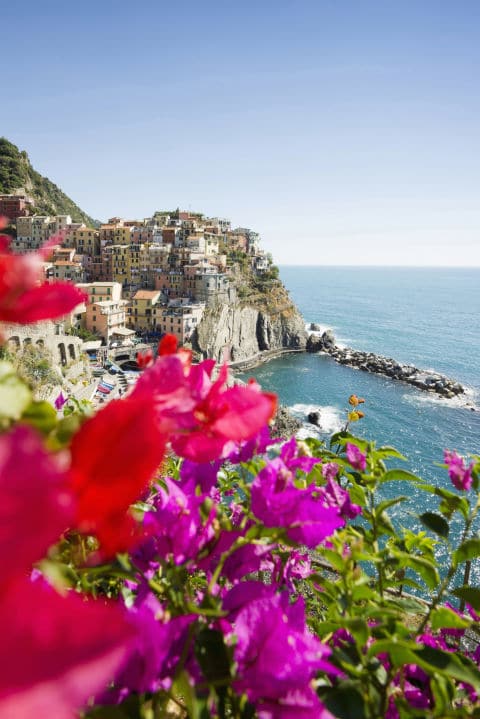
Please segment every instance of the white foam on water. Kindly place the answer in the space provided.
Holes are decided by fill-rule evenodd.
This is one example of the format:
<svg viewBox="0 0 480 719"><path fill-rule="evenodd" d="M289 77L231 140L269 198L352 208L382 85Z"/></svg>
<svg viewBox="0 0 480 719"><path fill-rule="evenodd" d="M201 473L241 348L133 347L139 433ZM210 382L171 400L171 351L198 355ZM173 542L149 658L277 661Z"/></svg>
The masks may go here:
<svg viewBox="0 0 480 719"><path fill-rule="evenodd" d="M408 403L415 406L421 406L426 404L440 406L445 406L449 408L480 411L479 392L473 388L465 387L465 393L451 398L446 398L434 393L419 391L415 393L408 393L403 395L402 399Z"/></svg>
<svg viewBox="0 0 480 719"><path fill-rule="evenodd" d="M342 411L338 408L334 406L326 406L306 404L295 404L288 408L292 415L300 420L304 423L297 436L309 437L307 436L317 437L323 434L331 434L341 430L345 422ZM307 417L310 412L320 412L320 426L318 427L308 422Z"/></svg>

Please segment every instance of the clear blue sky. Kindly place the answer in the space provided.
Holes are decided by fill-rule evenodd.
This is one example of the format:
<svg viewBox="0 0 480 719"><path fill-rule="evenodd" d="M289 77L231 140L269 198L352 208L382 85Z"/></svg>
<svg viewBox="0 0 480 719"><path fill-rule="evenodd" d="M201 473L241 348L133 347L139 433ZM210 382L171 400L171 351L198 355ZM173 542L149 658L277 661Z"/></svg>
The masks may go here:
<svg viewBox="0 0 480 719"><path fill-rule="evenodd" d="M27 0L22 3L3 3L0 13L2 32L2 121L0 132L28 152L35 167L65 190L85 210L102 221L110 216L144 217L161 208L178 206L230 217L235 224L259 229L265 247L282 264L387 264L480 265L480 2L476 0L236 0L182 2L105 0L76 2Z"/></svg>

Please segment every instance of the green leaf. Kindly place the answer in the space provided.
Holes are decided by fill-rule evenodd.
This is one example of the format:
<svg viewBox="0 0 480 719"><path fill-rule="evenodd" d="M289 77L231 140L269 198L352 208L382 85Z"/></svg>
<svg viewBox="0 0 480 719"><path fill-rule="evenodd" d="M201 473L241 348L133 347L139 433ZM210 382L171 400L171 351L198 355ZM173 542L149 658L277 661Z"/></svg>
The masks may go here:
<svg viewBox="0 0 480 719"><path fill-rule="evenodd" d="M433 512L424 512L419 518L423 525L438 535L444 538L447 538L449 534L449 525L445 518L438 514Z"/></svg>
<svg viewBox="0 0 480 719"><path fill-rule="evenodd" d="M225 644L223 635L220 631L209 629L202 629L198 634L195 646L195 655L205 677L210 682L216 682L230 678L230 664Z"/></svg>
<svg viewBox="0 0 480 719"><path fill-rule="evenodd" d="M480 556L480 538L471 538L462 543L458 549L454 553L454 558L457 564L470 560L474 559Z"/></svg>
<svg viewBox="0 0 480 719"><path fill-rule="evenodd" d="M474 587L470 587L466 585L466 586L459 587L453 590L453 594L459 598L465 600L469 604L476 610L480 610L480 589Z"/></svg>
<svg viewBox="0 0 480 719"><path fill-rule="evenodd" d="M381 458L392 457L400 459L406 462L406 458L397 450L393 447L389 446L382 446L375 451L375 457Z"/></svg>
<svg viewBox="0 0 480 719"><path fill-rule="evenodd" d="M414 474L408 471L396 468L386 471L380 479L381 484L392 481L405 481L417 483L421 482L420 478Z"/></svg>
<svg viewBox="0 0 480 719"><path fill-rule="evenodd" d="M469 514L469 504L466 498L445 489L439 487L435 487L429 484L422 484L418 486L422 490L440 497L442 501L439 506L440 511L447 517L451 516L455 511L459 510L466 519Z"/></svg>
<svg viewBox="0 0 480 719"><path fill-rule="evenodd" d="M364 699L361 691L353 685L348 685L344 681L338 688L328 688L320 693L321 701L334 716L340 719L365 719L366 716Z"/></svg>
<svg viewBox="0 0 480 719"><path fill-rule="evenodd" d="M31 425L44 434L50 433L55 427L57 423L57 416L54 408L48 401L32 401L22 414L21 421Z"/></svg>
<svg viewBox="0 0 480 719"><path fill-rule="evenodd" d="M446 652L429 646L425 646L412 652L416 657L416 663L428 672L433 669L450 678L471 684L478 691L480 688L480 673L476 666L461 653Z"/></svg>
<svg viewBox="0 0 480 719"><path fill-rule="evenodd" d="M27 385L18 377L12 365L8 362L4 361L0 361L0 418L18 420L30 403L32 399L31 391Z"/></svg>
<svg viewBox="0 0 480 719"><path fill-rule="evenodd" d="M172 692L175 697L180 699L186 707L189 719L199 719L198 706L193 688L190 683L189 677L186 671L184 669L175 679L172 688Z"/></svg>
<svg viewBox="0 0 480 719"><path fill-rule="evenodd" d="M399 503L407 500L407 497L403 496L400 496L393 499L385 500L379 503L376 508L376 513L379 515L387 509Z"/></svg>
<svg viewBox="0 0 480 719"><path fill-rule="evenodd" d="M462 618L453 610L447 607L437 607L432 613L430 619L431 628L435 631L444 628L465 629L470 626L471 622Z"/></svg>
<svg viewBox="0 0 480 719"><path fill-rule="evenodd" d="M400 562L400 568L404 568L409 567L419 574L430 589L432 589L436 587L439 581L439 576L437 568L433 563L423 557L413 556L393 548L392 553Z"/></svg>

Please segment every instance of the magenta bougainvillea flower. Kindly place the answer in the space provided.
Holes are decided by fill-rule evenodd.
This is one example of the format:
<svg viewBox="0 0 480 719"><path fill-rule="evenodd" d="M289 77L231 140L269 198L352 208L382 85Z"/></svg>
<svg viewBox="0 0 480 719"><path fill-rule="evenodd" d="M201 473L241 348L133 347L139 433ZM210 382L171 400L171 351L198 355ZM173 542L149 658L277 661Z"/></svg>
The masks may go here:
<svg viewBox="0 0 480 719"><path fill-rule="evenodd" d="M346 449L346 456L348 461L353 468L359 471L363 472L366 468L366 455L355 445L347 442Z"/></svg>
<svg viewBox="0 0 480 719"><path fill-rule="evenodd" d="M67 282L56 282L49 284L43 283L43 263L50 253L52 247L62 241L63 237L53 237L37 252L21 255L11 252L8 247L9 237L2 235L0 239L0 321L28 324L48 319L54 319L65 315L86 299L86 295L71 283Z"/></svg>
<svg viewBox="0 0 480 719"><path fill-rule="evenodd" d="M291 539L312 548L316 547L339 527L344 525L344 519L341 517L337 506L329 506L325 503L322 489L311 485L302 489L295 486L292 474L280 458L275 458L262 469L254 480L251 487L251 508L256 517L268 527L282 527L287 529L287 536Z"/></svg>
<svg viewBox="0 0 480 719"><path fill-rule="evenodd" d="M177 564L181 564L197 555L200 550L214 535L212 524L216 514L215 506L204 522L200 509L205 497L185 493L178 483L166 478L164 482L167 488L158 487L158 492L152 502L152 511L145 512L143 525L149 540L150 551L162 559L171 559Z"/></svg>
<svg viewBox="0 0 480 719"><path fill-rule="evenodd" d="M331 651L306 629L304 603L301 598L294 604L289 604L288 595L284 594L252 600L240 610L235 620L234 631L237 641L234 651L238 677L234 684L237 691L244 693L255 706L263 707L271 713L263 716L279 717L296 716L295 711L297 703L300 710L307 705L310 713L297 715L312 718L321 716L322 705L310 686L310 681L318 670L335 676L341 672L328 661ZM290 714L282 713L282 706L289 706Z"/></svg>
<svg viewBox="0 0 480 719"><path fill-rule="evenodd" d="M346 519L354 519L362 510L360 506L351 502L349 492L341 487L334 479L329 478L324 489L324 497L326 504L338 507L341 516Z"/></svg>
<svg viewBox="0 0 480 719"><path fill-rule="evenodd" d="M63 408L67 401L67 399L64 395L63 392L60 392L54 401L54 405L55 409L59 410Z"/></svg>
<svg viewBox="0 0 480 719"><path fill-rule="evenodd" d="M444 461L448 468L448 473L453 485L458 489L467 491L471 488L473 480L472 474L473 462L467 467L463 458L454 451L446 450L444 452Z"/></svg>

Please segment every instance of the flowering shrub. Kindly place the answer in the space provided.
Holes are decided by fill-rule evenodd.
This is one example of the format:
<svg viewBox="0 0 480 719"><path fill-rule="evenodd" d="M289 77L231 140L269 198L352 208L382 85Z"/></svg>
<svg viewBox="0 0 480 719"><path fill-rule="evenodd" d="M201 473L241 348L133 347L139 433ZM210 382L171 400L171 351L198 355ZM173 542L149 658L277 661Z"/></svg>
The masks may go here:
<svg viewBox="0 0 480 719"><path fill-rule="evenodd" d="M357 407L365 401L351 395L347 428L333 436L329 447L316 440L272 440L267 429L277 404L253 382L246 387L228 386L226 367L217 372L209 359L197 365L168 336L160 345L158 358L140 358L145 370L133 392L90 415L85 405L59 401L56 408L34 399L29 388L5 361L0 368L0 527L2 578L0 593L0 711L4 717L65 719L78 715L108 719L176 717L238 719L454 717L480 716L479 627L480 589L469 585L469 566L480 554L477 520L480 457L466 460L447 450L442 471L454 487L432 486L397 465L403 459L397 451L351 435L348 426L363 416ZM419 515L417 532L393 522L389 513L407 499L388 489L399 486L439 505ZM451 524L461 528L459 542L450 541Z"/></svg>

